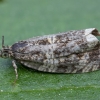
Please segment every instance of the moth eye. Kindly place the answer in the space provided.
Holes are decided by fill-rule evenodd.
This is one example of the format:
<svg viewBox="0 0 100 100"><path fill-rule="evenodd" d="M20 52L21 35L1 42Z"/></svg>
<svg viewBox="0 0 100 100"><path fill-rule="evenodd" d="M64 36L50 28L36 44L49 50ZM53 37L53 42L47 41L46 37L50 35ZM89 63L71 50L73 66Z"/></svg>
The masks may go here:
<svg viewBox="0 0 100 100"><path fill-rule="evenodd" d="M8 58L9 57L8 53L3 53L2 56L4 58Z"/></svg>

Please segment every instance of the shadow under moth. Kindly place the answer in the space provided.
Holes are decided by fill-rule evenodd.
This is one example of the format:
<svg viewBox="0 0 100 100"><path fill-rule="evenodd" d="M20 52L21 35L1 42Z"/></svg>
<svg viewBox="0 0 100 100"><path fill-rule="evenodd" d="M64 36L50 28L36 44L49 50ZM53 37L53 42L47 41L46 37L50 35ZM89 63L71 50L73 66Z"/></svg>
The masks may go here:
<svg viewBox="0 0 100 100"><path fill-rule="evenodd" d="M74 30L62 33L55 34L51 35L47 35L36 37L31 38L26 40L20 41L16 43L11 46L4 46L4 35L2 38L2 48L0 51L0 57L4 58L8 58L8 57L12 59L12 63L15 70L16 76L16 80L18 77L16 61L26 66L27 67L40 71L54 73L81 73L93 71L98 70L100 69L100 42L96 37L96 36L100 36L100 34L97 29L93 28L88 28L90 29L78 30Z"/></svg>

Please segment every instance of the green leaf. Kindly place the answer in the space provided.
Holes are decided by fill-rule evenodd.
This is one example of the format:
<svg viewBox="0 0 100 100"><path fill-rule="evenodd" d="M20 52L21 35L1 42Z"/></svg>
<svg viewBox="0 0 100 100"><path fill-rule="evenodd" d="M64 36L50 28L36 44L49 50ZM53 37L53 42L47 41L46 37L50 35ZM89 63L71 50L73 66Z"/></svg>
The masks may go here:
<svg viewBox="0 0 100 100"><path fill-rule="evenodd" d="M64 32L70 30L77 30L92 27L99 29L100 23L100 13L99 8L100 10L99 0L93 1L95 0L73 0L75 1L69 0L3 0L3 2L0 2L0 37L5 36L5 45L11 45L20 40L27 39L35 36L48 34L52 34L60 32ZM45 73L32 70L28 69L25 67L17 63L19 76L18 81L14 83L15 78L15 74L14 69L11 62L11 59L1 59L0 57L0 100L99 100L100 98L100 71L93 72L81 74L59 74ZM1 40L0 43L1 45Z"/></svg>

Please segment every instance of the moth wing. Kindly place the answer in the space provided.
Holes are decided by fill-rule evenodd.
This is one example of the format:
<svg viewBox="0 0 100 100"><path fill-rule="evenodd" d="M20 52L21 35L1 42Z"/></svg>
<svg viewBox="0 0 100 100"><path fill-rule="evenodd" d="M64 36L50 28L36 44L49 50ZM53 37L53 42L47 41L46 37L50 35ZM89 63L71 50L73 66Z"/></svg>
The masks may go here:
<svg viewBox="0 0 100 100"><path fill-rule="evenodd" d="M57 73L76 73L77 70L73 68L75 67L72 65L69 66L71 67L63 66L49 65L47 65L43 64L45 65L42 64L40 65L39 63L39 65L32 62L24 61L19 62L27 67L40 71L44 72Z"/></svg>
<svg viewBox="0 0 100 100"><path fill-rule="evenodd" d="M45 60L44 63L39 64L39 63L30 62L26 61L21 61L19 62L26 66L30 68L32 68L36 70L45 72L60 73L81 73L93 71L98 70L100 69L100 60L99 62L100 57L97 55L100 53L99 50L96 50L88 52L77 54L73 54L69 56L65 57L50 59Z"/></svg>
<svg viewBox="0 0 100 100"><path fill-rule="evenodd" d="M26 41L21 41L17 43L16 43L11 47L13 52L16 54L16 59L17 57L20 58L18 59L22 58L21 59L25 60L29 60L30 56L31 55L33 62L34 60L37 61L35 60L39 61L36 59L34 59L34 57L36 58L37 57L42 60L46 58L49 59L60 57L66 56L77 53L85 52L90 51L94 49L98 49L100 44L99 40L95 37L100 35L98 31L94 28L90 29L87 29L83 31L72 31L68 33L67 31L67 33L59 34L53 36L53 35L41 37L38 38L38 36L35 40L34 37L32 41L32 39L30 39ZM24 57L23 58L19 57L18 56L21 56L23 54ZM17 56L17 53L19 53L19 55ZM24 58L26 57L27 56L27 58Z"/></svg>
<svg viewBox="0 0 100 100"><path fill-rule="evenodd" d="M68 37L69 39L70 40L71 37L71 41L66 41L67 42L61 43L63 42L58 42L55 44L57 45L51 44L55 46L53 46L53 51L55 55L55 57L67 56L71 54L80 53L90 51L94 49L99 49L100 43L98 39L97 40L96 36L100 36L100 33L94 28L90 28L92 29L87 29L83 31L77 31L76 34L77 32L81 34L78 35L80 36L76 35L77 38L75 40L75 37L73 33L73 36L70 36ZM64 39L60 39L57 41L64 41ZM74 39L72 39L73 37Z"/></svg>
<svg viewBox="0 0 100 100"><path fill-rule="evenodd" d="M95 71L100 69L100 66L96 64L93 64L96 62L91 62L87 64L83 65L79 65L75 66L76 65L71 64L67 66L68 65L65 66L61 65L63 66L59 65L60 66L52 65L39 65L32 62L25 61L21 61L20 63L30 68L40 71L44 72L57 73L83 73L88 72Z"/></svg>

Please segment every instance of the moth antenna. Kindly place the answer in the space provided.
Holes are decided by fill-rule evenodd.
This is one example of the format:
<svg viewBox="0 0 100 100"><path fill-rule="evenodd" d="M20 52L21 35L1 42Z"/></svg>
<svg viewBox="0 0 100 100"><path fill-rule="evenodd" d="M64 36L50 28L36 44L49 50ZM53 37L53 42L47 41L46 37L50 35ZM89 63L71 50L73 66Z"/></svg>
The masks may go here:
<svg viewBox="0 0 100 100"><path fill-rule="evenodd" d="M4 45L4 36L2 36L2 48L6 47Z"/></svg>

